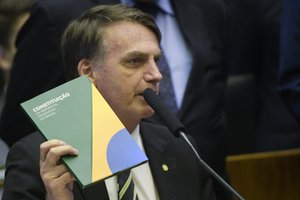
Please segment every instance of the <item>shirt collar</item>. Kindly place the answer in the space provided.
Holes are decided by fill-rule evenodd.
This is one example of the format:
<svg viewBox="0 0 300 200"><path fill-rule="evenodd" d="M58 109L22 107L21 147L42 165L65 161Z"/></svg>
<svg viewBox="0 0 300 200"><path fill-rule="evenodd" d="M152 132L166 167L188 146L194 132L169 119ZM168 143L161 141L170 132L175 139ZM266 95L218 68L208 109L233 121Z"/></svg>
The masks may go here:
<svg viewBox="0 0 300 200"><path fill-rule="evenodd" d="M131 132L131 136L133 137L136 142L138 138L140 133L139 132L139 125L140 127L139 123L136 128Z"/></svg>

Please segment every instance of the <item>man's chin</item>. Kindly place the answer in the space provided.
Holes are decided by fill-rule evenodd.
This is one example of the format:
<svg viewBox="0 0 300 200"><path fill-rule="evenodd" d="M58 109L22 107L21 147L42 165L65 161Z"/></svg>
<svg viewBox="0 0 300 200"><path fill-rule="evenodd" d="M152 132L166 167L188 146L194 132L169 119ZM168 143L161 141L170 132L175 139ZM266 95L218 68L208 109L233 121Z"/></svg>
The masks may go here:
<svg viewBox="0 0 300 200"><path fill-rule="evenodd" d="M143 117L143 118L147 118L152 116L154 114L154 110L149 106L148 105L144 112Z"/></svg>

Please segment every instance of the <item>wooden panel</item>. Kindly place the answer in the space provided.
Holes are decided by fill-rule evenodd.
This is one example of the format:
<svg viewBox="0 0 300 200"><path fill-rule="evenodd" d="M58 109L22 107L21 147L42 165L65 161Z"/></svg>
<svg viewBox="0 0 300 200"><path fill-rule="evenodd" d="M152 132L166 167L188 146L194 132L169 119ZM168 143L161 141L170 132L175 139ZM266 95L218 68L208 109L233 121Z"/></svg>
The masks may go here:
<svg viewBox="0 0 300 200"><path fill-rule="evenodd" d="M247 200L300 200L300 149L294 149L290 150L278 151L238 155L231 155L226 158L226 165L231 185Z"/></svg>

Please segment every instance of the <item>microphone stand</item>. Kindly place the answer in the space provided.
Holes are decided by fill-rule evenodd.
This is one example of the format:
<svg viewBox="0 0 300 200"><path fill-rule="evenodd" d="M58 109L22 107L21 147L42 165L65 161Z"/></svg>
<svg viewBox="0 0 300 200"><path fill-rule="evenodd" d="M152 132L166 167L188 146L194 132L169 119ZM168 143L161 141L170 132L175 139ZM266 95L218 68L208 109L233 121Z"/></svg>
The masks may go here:
<svg viewBox="0 0 300 200"><path fill-rule="evenodd" d="M237 192L226 182L207 164L200 157L196 150L183 131L185 130L184 126L183 125L170 110L166 107L161 99L156 95L152 89L148 88L144 91L144 98L157 114L165 123L169 129L174 135L176 137L181 137L190 147L193 151L197 158L201 166L202 166L218 181L229 191L233 194L239 199L237 200L244 200L244 198Z"/></svg>
<svg viewBox="0 0 300 200"><path fill-rule="evenodd" d="M196 156L198 161L199 161L200 165L202 166L215 178L228 190L233 194L240 200L244 200L244 198L236 191L223 179L207 164L203 161L194 147L187 137L185 133L180 130L179 129L179 134L182 139L186 142L193 151Z"/></svg>

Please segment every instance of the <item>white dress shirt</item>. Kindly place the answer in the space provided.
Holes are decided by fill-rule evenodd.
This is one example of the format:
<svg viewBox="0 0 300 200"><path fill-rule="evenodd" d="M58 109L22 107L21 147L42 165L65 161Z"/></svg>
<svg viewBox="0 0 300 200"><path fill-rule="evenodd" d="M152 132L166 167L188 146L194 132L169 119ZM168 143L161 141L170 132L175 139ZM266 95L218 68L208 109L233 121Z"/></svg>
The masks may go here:
<svg viewBox="0 0 300 200"><path fill-rule="evenodd" d="M148 162L145 163L132 169L132 177L135 184L135 185L139 199L140 200L159 200L158 192L157 191L152 175L150 167ZM109 197L110 200L118 200L117 182L117 178L118 177L114 176L113 177L106 179L105 182ZM141 136L140 135L139 124L134 131L131 134L134 139L137 143L140 148L145 152Z"/></svg>

